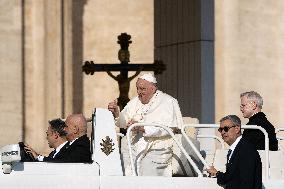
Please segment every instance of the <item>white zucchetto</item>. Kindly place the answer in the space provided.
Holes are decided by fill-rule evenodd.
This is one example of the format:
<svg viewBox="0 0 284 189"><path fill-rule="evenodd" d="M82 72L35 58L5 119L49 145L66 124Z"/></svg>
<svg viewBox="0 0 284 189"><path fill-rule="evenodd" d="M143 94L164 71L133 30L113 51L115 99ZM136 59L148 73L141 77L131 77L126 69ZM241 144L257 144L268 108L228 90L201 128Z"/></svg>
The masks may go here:
<svg viewBox="0 0 284 189"><path fill-rule="evenodd" d="M144 79L145 80L156 84L157 82L156 78L150 73L146 73L138 77L141 79Z"/></svg>

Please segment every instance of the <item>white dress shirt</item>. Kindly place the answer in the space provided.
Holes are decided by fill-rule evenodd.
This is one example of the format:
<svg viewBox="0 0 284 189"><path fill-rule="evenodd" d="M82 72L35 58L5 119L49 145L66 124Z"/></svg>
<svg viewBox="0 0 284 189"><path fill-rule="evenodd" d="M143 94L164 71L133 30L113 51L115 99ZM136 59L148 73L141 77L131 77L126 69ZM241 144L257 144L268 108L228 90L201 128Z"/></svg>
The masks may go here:
<svg viewBox="0 0 284 189"><path fill-rule="evenodd" d="M241 140L242 136L239 136L230 147L229 149L231 150L231 155L230 153L229 160L230 160L235 149L240 140Z"/></svg>
<svg viewBox="0 0 284 189"><path fill-rule="evenodd" d="M61 149L68 141L66 141L60 145L55 149L56 151L53 156L53 159L56 155ZM42 162L44 158L44 156L40 155L38 155L36 159L37 159L37 160ZM76 139L73 141L72 141L73 143Z"/></svg>

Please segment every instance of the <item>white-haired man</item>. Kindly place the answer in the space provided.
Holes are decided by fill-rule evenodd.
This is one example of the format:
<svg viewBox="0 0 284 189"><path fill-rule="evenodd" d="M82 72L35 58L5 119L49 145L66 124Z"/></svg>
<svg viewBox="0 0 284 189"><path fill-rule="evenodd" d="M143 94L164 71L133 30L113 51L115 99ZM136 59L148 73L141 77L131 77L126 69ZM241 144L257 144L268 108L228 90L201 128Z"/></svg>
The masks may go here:
<svg viewBox="0 0 284 189"><path fill-rule="evenodd" d="M274 126L267 120L266 115L262 112L261 111L263 104L263 98L257 92L253 91L248 91L250 92L245 92L240 95L241 101L240 110L242 113L244 118L249 118L249 123L248 121L247 125L257 125L265 129L268 134L269 140L269 150L277 151L278 149L278 142L276 137L275 130ZM257 150L264 150L265 144L265 140L264 135L261 131L257 130L248 129L243 132L243 137L255 145Z"/></svg>
<svg viewBox="0 0 284 189"><path fill-rule="evenodd" d="M182 118L179 106L177 100L157 89L157 82L155 77L151 73L146 73L138 78L136 85L138 96L129 101L122 111L120 112L116 102L116 100L108 104L108 109L113 112L116 119L116 124L121 128L126 128L136 122L157 123L170 127L174 127L181 128L182 122ZM155 127L140 127L136 129L136 134L132 141L133 145L133 150L136 157L137 170L138 175L172 176L172 170L171 163L173 154L172 153L172 145L173 141L167 132L161 128ZM126 164L125 172L129 171L129 167Z"/></svg>

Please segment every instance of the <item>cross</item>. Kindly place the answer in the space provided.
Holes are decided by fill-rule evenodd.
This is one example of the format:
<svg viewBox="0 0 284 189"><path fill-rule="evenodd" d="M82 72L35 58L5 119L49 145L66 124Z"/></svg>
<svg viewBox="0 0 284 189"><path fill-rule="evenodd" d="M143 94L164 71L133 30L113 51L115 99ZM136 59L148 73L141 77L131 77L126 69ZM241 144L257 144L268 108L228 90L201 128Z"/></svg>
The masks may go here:
<svg viewBox="0 0 284 189"><path fill-rule="evenodd" d="M131 36L126 33L122 33L118 37L117 43L120 44L121 48L118 52L118 59L120 60L120 64L96 64L92 61L85 61L85 63L82 67L82 71L86 73L87 75L91 74L92 75L96 72L107 72L108 75L118 82L119 88L120 93L118 99L118 104L121 110L122 110L129 101L130 100L128 95L130 86L130 81L134 79L141 71L154 71L155 74L161 74L166 68L162 61L155 61L151 64L128 64L130 61L130 54L128 48L130 43L132 43ZM128 77L128 71L137 71L132 77ZM116 76L111 73L111 71L118 71L121 73Z"/></svg>

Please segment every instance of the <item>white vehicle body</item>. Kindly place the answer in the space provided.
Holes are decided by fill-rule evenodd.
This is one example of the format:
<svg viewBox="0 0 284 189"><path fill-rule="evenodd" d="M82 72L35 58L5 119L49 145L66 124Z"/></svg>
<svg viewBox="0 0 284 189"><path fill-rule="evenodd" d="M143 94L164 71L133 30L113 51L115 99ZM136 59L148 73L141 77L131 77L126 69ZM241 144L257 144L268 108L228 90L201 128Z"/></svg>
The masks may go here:
<svg viewBox="0 0 284 189"><path fill-rule="evenodd" d="M217 189L222 187L217 185L216 178L210 178L200 175L197 177L171 177L135 176L135 172L132 176L124 176L118 147L117 138L114 121L112 115L108 110L102 109L96 109L93 118L92 148L93 152L92 157L94 163L62 163L40 162L21 162L16 158L10 158L11 172L4 174L2 170L0 173L0 182L1 188L18 189L27 189L36 188L47 189L51 188L54 189L58 188L63 189L81 188L88 189L110 189L114 188L133 189L155 189L159 188L168 189L209 189ZM279 168L280 174L275 178L271 177L270 172L270 168L263 176L263 188L268 189L284 189L284 169ZM0 163L0 169L7 165L7 158L0 158L5 160ZM265 155L262 158L270 157ZM281 161L282 156L277 161ZM201 162L206 163L204 159ZM272 163L268 160L269 165ZM205 164L205 167L209 165ZM203 135L202 137L207 137ZM266 169L264 164L264 169Z"/></svg>

